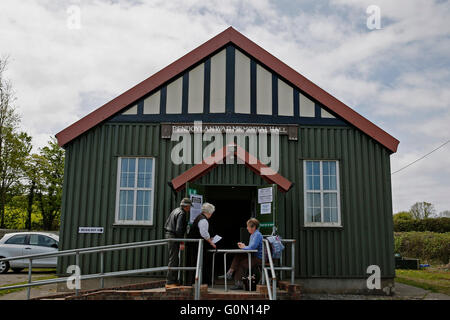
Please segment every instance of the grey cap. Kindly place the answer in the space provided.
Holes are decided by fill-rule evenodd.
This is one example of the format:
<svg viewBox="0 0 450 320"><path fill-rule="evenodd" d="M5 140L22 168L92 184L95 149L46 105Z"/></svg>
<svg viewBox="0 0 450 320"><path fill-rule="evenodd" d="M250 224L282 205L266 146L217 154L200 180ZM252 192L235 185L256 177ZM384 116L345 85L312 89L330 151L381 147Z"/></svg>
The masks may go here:
<svg viewBox="0 0 450 320"><path fill-rule="evenodd" d="M191 200L188 198L183 198L181 202L180 201L180 206L189 206L187 205L191 206L192 204Z"/></svg>

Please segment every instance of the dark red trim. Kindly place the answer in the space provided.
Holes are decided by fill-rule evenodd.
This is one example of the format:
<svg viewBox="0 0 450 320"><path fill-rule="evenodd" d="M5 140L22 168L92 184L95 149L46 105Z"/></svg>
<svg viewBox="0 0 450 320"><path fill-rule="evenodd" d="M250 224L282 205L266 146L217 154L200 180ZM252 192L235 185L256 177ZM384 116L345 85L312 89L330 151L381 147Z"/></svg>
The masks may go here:
<svg viewBox="0 0 450 320"><path fill-rule="evenodd" d="M396 153L399 141L377 126L340 101L310 81L262 48L231 27L206 42L147 79L137 85L81 119L60 132L56 134L59 145L63 146L83 133L115 114L174 77L230 42L246 52L260 62L305 92L342 118L383 145L391 151Z"/></svg>
<svg viewBox="0 0 450 320"><path fill-rule="evenodd" d="M226 157L233 153L237 158L242 160L246 166L250 168L254 172L262 177L266 181L271 184L277 184L279 189L284 192L286 192L294 185L287 179L274 171L239 146L233 145L227 145L206 159L202 162L192 167L170 181L174 190L178 191L182 190L187 182L191 182L196 180L207 173L219 164L224 162ZM230 146L233 150L229 151ZM263 173L262 170L268 170Z"/></svg>

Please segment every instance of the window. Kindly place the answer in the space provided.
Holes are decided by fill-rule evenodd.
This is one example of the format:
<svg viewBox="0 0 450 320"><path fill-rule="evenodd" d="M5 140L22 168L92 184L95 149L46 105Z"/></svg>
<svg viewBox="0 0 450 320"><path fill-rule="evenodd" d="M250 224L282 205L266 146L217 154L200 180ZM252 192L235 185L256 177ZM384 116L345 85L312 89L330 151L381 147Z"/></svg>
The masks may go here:
<svg viewBox="0 0 450 320"><path fill-rule="evenodd" d="M49 237L42 235L35 234L31 234L30 237L29 244L32 245L47 247L53 247L57 248L57 241Z"/></svg>
<svg viewBox="0 0 450 320"><path fill-rule="evenodd" d="M116 196L116 223L121 224L145 224L152 225L153 215L153 196L154 174L154 158L132 158L124 157L119 159L118 164L117 194Z"/></svg>
<svg viewBox="0 0 450 320"><path fill-rule="evenodd" d="M339 176L339 168L338 161L304 161L304 180L305 226L341 226L340 211Z"/></svg>
<svg viewBox="0 0 450 320"><path fill-rule="evenodd" d="M26 244L26 240L27 236L26 234L22 235L17 235L13 236L4 243L9 244L23 245Z"/></svg>

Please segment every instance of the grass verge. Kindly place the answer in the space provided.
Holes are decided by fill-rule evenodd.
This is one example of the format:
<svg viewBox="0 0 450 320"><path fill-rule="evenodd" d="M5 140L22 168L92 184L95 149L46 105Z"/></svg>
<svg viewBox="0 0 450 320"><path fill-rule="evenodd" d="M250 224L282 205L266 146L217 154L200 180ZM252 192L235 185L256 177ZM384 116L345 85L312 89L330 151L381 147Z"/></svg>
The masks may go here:
<svg viewBox="0 0 450 320"><path fill-rule="evenodd" d="M437 293L441 293L445 294L450 295L450 269L443 267L431 267L426 269L416 270L406 270L396 269L396 280L397 282L422 288L429 291Z"/></svg>

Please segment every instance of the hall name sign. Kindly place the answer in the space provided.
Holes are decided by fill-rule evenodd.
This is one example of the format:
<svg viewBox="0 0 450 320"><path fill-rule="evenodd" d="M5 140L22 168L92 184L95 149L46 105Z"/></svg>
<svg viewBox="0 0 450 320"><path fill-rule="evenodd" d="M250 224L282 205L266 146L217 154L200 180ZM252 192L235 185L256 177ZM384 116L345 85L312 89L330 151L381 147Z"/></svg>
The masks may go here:
<svg viewBox="0 0 450 320"><path fill-rule="evenodd" d="M200 126L196 126L192 123L161 123L161 137L169 140L174 132L190 132L188 133L200 132L200 127L202 133L206 132L221 133L233 132L237 133L239 132L244 133L250 130L254 130L257 132L264 130L269 133L274 130L277 130L279 135L288 135L288 140L298 140L298 125L282 125L280 126L276 125L254 124L227 124L213 123L203 124Z"/></svg>

